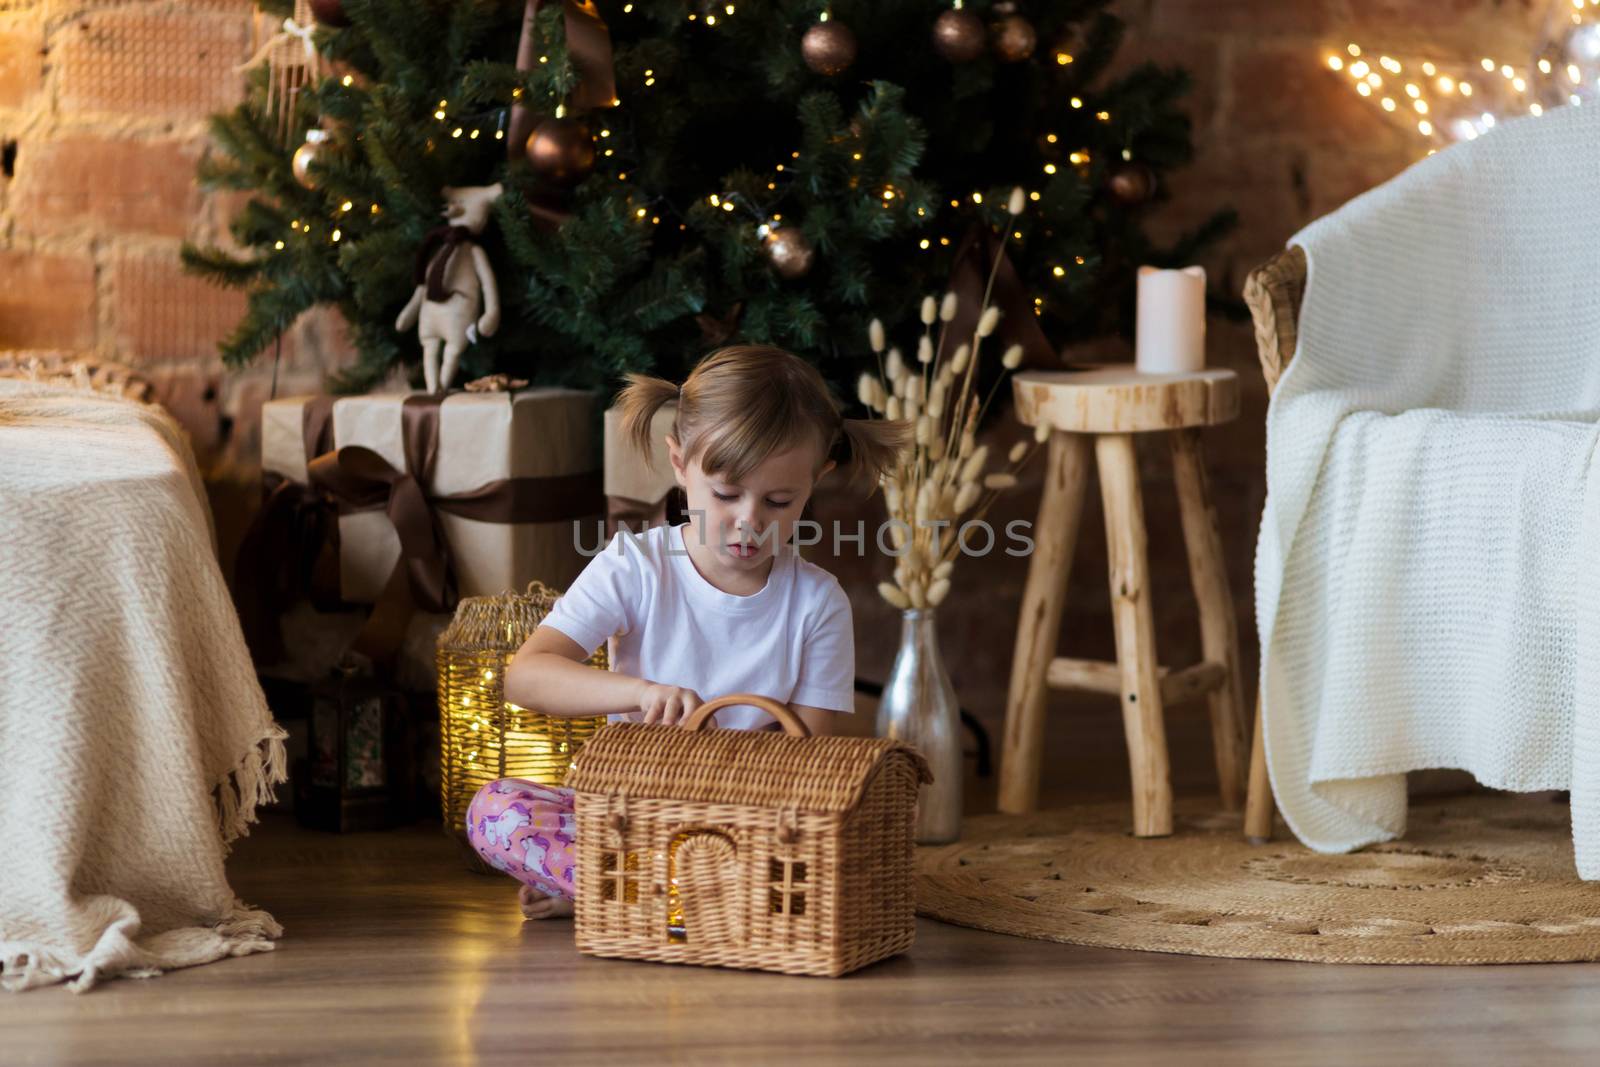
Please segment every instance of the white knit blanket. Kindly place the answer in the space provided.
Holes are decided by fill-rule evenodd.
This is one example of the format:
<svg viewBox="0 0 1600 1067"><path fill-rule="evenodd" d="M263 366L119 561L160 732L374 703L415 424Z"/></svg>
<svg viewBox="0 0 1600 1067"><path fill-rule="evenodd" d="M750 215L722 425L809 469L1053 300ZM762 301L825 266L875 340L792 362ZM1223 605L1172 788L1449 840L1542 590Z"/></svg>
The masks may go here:
<svg viewBox="0 0 1600 1067"><path fill-rule="evenodd" d="M269 914L238 902L223 875L226 848L254 819L255 807L283 777L282 733L268 713L215 557L210 518L190 448L170 416L138 403L30 383L0 380L0 987L15 990L71 979L75 991L118 973L139 976L270 948L281 930Z"/></svg>
<svg viewBox="0 0 1600 1067"><path fill-rule="evenodd" d="M1266 748L1275 794L1288 825L1312 849L1336 853L1404 834L1407 803L1404 771L1440 767L1466 769L1487 786L1518 791L1570 788L1577 869L1584 879L1600 878L1600 486L1592 466L1600 409L1600 107L1571 107L1504 125L1486 136L1439 153L1296 234L1310 264L1296 353L1273 398L1267 420L1268 499L1258 542L1256 585Z"/></svg>

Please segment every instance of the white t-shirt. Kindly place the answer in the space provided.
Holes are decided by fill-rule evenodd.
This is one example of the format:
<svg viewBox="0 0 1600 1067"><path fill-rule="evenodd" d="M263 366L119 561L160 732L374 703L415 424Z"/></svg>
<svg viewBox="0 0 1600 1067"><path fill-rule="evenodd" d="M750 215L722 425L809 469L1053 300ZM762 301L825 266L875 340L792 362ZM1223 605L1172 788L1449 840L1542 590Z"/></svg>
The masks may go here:
<svg viewBox="0 0 1600 1067"><path fill-rule="evenodd" d="M640 533L620 529L602 552L592 558L543 621L591 653L612 636L611 669L654 682L690 688L706 701L734 693L757 693L780 702L853 712L855 667L852 614L849 601L835 576L780 545L765 586L753 595L741 596L721 591L700 574L684 547L686 525L653 527ZM737 705L719 710L716 723L725 728L751 729L772 723L771 717L753 706ZM635 712L610 716L613 720L643 717Z"/></svg>

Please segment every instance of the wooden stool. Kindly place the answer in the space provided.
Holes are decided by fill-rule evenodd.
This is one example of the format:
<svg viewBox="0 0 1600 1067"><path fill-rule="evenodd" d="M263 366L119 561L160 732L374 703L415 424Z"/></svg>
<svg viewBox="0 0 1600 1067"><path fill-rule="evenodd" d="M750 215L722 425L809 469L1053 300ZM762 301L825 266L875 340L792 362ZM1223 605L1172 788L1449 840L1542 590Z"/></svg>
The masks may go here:
<svg viewBox="0 0 1600 1067"><path fill-rule="evenodd" d="M1007 705L999 793L999 809L1015 814L1034 810L1037 804L1047 687L1120 694L1132 776L1134 834L1157 837L1172 833L1172 800L1162 706L1207 695L1223 808L1238 810L1246 772L1244 717L1236 624L1217 522L1201 453L1199 429L1232 420L1238 413L1238 379L1231 370L1214 370L1168 375L1141 375L1127 364L1070 372L1029 372L1013 375L1016 415L1024 425L1049 424L1048 466L1018 627ZM1168 433L1193 589L1199 610L1204 662L1170 672L1158 665L1150 598L1146 529L1132 434L1159 431ZM1091 449L1098 467L1104 502L1117 664L1055 657L1061 614L1082 507Z"/></svg>

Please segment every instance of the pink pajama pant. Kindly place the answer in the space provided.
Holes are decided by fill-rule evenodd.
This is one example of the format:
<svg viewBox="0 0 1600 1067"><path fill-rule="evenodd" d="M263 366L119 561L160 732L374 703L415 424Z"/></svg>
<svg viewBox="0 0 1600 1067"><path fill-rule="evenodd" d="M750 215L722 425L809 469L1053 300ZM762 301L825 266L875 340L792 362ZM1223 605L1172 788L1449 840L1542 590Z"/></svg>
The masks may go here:
<svg viewBox="0 0 1600 1067"><path fill-rule="evenodd" d="M484 785L467 808L466 827L469 842L489 865L548 895L574 899L575 821L572 791L563 788L543 785L508 777Z"/></svg>

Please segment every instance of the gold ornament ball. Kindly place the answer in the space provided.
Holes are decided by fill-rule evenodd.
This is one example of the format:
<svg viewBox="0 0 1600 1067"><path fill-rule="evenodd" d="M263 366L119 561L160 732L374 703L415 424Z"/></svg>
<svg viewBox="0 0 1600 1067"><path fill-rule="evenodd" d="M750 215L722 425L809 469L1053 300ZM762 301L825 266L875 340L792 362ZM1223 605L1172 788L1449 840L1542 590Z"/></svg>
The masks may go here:
<svg viewBox="0 0 1600 1067"><path fill-rule="evenodd" d="M1150 199L1156 191L1156 176L1149 167L1138 163L1125 163L1113 170L1107 180L1108 189L1118 201L1130 205L1142 203Z"/></svg>
<svg viewBox="0 0 1600 1067"><path fill-rule="evenodd" d="M315 190L318 186L318 179L309 169L310 165L318 160L325 147L325 139L309 139L297 148L291 159L291 172L298 184L309 190Z"/></svg>
<svg viewBox="0 0 1600 1067"><path fill-rule="evenodd" d="M536 172L555 182L568 183L578 181L589 173L595 163L595 152L592 135L583 122L569 118L547 118L538 125L528 140L526 154L530 164Z"/></svg>
<svg viewBox="0 0 1600 1067"><path fill-rule="evenodd" d="M779 275L786 279L795 279L806 275L811 268L814 258L814 247L796 227L784 226L770 231L763 240L768 258Z"/></svg>
<svg viewBox="0 0 1600 1067"><path fill-rule="evenodd" d="M936 50L949 62L959 64L969 62L977 58L984 51L986 35L982 22L969 11L951 9L944 12L935 20L933 31L933 39Z"/></svg>
<svg viewBox="0 0 1600 1067"><path fill-rule="evenodd" d="M812 71L827 76L834 76L849 68L857 57L857 40L852 30L847 26L835 21L825 21L816 24L807 29L802 38L801 49L803 60Z"/></svg>
<svg viewBox="0 0 1600 1067"><path fill-rule="evenodd" d="M1001 18L993 26L993 47L998 58L1007 63L1021 62L1032 56L1037 44L1037 34L1031 22L1021 15L1011 14Z"/></svg>

